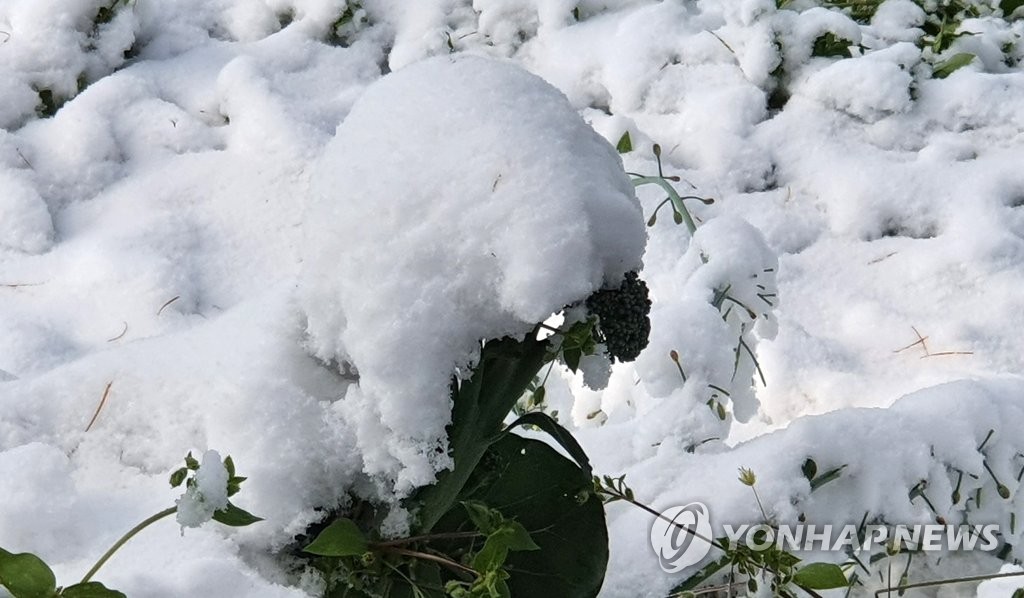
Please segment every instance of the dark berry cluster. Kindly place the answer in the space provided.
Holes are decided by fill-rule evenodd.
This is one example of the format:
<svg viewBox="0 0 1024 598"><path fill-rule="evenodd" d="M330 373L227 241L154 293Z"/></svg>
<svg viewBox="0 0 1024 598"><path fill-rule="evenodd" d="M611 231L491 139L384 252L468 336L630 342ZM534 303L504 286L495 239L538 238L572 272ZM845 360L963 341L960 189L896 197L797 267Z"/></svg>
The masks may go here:
<svg viewBox="0 0 1024 598"><path fill-rule="evenodd" d="M623 281L617 289L606 289L598 291L589 297L586 302L587 310L598 317L599 341L605 344L608 354L621 362L633 361L647 345L649 340L650 324L649 314L651 305L647 284L634 272L627 272Z"/></svg>

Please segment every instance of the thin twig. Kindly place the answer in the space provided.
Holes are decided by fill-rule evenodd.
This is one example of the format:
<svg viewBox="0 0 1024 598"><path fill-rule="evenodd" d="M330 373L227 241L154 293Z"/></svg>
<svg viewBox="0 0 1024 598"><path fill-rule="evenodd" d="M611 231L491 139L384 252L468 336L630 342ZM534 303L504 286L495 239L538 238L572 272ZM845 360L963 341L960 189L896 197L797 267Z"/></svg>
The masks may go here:
<svg viewBox="0 0 1024 598"><path fill-rule="evenodd" d="M958 355L972 355L975 353L971 351L941 351L943 352L930 353L921 357L923 359L929 357L941 356Z"/></svg>
<svg viewBox="0 0 1024 598"><path fill-rule="evenodd" d="M1008 573L1002 573L940 580L936 580L900 585L895 587L879 589L875 593L876 598L880 596L883 592L897 591L902 592L908 589L935 586L956 583L961 583L983 581L994 579L1020 576L1024 575L1024 572L1012 572Z"/></svg>
<svg viewBox="0 0 1024 598"><path fill-rule="evenodd" d="M24 155L20 150L21 149L16 149L17 154L22 160L30 169L35 170L33 165L32 164Z"/></svg>
<svg viewBox="0 0 1024 598"><path fill-rule="evenodd" d="M921 345L925 353L926 357L929 353L926 343L928 336L922 336L918 330L914 326L910 326L918 338L918 340L906 346L894 351L894 353L899 353L906 350L918 345Z"/></svg>
<svg viewBox="0 0 1024 598"><path fill-rule="evenodd" d="M100 412L104 406L107 399L112 386L112 381L107 383L107 384L103 393L100 401L93 415L86 428L85 427L85 432L89 432L89 431L95 422Z"/></svg>
<svg viewBox="0 0 1024 598"><path fill-rule="evenodd" d="M124 327L121 333L113 338L107 339L107 342L113 342L120 339L124 337L128 330L128 324L125 320L123 323Z"/></svg>
<svg viewBox="0 0 1024 598"><path fill-rule="evenodd" d="M472 569L461 564L446 558L427 553L395 547L387 547L386 552L392 553L435 562L455 571L476 577L480 574Z"/></svg>
<svg viewBox="0 0 1024 598"><path fill-rule="evenodd" d="M0 284L0 287L5 288L10 288L14 289L23 287L34 286L40 286L45 283L15 283L11 284Z"/></svg>
<svg viewBox="0 0 1024 598"><path fill-rule="evenodd" d="M180 295L178 295L169 300L162 305L159 309L156 315L159 316L165 308L169 306L171 304L179 299L180 299Z"/></svg>

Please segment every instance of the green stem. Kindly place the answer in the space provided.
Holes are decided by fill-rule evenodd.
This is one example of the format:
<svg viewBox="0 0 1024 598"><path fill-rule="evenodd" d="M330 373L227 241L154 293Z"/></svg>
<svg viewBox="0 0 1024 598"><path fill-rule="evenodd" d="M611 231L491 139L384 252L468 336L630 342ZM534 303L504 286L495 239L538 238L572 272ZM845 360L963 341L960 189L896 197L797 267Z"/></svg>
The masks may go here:
<svg viewBox="0 0 1024 598"><path fill-rule="evenodd" d="M455 572L469 575L473 577L478 577L479 573L475 570L447 558L427 553L395 547L386 547L385 552L401 555L437 563Z"/></svg>
<svg viewBox="0 0 1024 598"><path fill-rule="evenodd" d="M605 492L605 493L627 502L667 522L671 525L699 539L724 552L728 552L726 547L714 539L705 537L701 534L683 525L677 523L650 507L628 496L624 493L613 493Z"/></svg>
<svg viewBox="0 0 1024 598"><path fill-rule="evenodd" d="M96 573L112 556L112 555L134 536L153 523L177 512L176 506L164 510L146 519L134 527L126 533L109 548L106 552L86 574L82 579L80 583L87 583Z"/></svg>
<svg viewBox="0 0 1024 598"><path fill-rule="evenodd" d="M662 177L657 177L646 176L633 179L633 184L635 188L647 184L655 184L663 188L672 200L673 206L683 217L685 223L692 236L696 231L696 226L688 210L685 206L682 199L673 187Z"/></svg>
<svg viewBox="0 0 1024 598"><path fill-rule="evenodd" d="M884 592L899 591L915 588L928 587L956 583L961 583L983 581L994 579L1020 576L1024 575L1024 572L1013 572L957 578L953 578L942 580L935 580L901 585L884 589L877 590L875 593L876 598Z"/></svg>

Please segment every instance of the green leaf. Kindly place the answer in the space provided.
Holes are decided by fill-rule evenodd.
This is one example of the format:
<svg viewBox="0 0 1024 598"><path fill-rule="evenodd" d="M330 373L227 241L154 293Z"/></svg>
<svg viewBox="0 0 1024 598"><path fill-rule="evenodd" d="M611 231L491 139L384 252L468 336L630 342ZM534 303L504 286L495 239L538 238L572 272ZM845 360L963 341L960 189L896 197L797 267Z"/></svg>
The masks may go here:
<svg viewBox="0 0 1024 598"><path fill-rule="evenodd" d="M73 585L64 588L60 595L63 598L127 598L124 593L110 589L98 582L87 582Z"/></svg>
<svg viewBox="0 0 1024 598"><path fill-rule="evenodd" d="M236 475L235 465L230 455L228 455L223 462L224 466L228 473L229 478L233 478L237 476Z"/></svg>
<svg viewBox="0 0 1024 598"><path fill-rule="evenodd" d="M815 590L824 590L844 587L848 587L849 583L841 568L836 564L819 562L809 564L797 570L793 579L794 583L802 587Z"/></svg>
<svg viewBox="0 0 1024 598"><path fill-rule="evenodd" d="M616 146L616 150L620 153L627 153L633 150L630 135L626 130L620 138Z"/></svg>
<svg viewBox="0 0 1024 598"><path fill-rule="evenodd" d="M469 517L478 530L485 534L491 534L503 519L501 514L491 509L479 501L462 501L462 505L466 510Z"/></svg>
<svg viewBox="0 0 1024 598"><path fill-rule="evenodd" d="M813 459L807 458L800 469L808 481L813 480L817 472L817 465Z"/></svg>
<svg viewBox="0 0 1024 598"><path fill-rule="evenodd" d="M366 538L362 532L352 520L342 518L336 520L321 532L314 541L303 549L304 552L325 556L339 557L348 556L357 556L365 553L368 549Z"/></svg>
<svg viewBox="0 0 1024 598"><path fill-rule="evenodd" d="M186 467L191 470L198 470L201 464L195 459L189 450L185 458Z"/></svg>
<svg viewBox="0 0 1024 598"><path fill-rule="evenodd" d="M509 550L515 551L532 550L540 550L540 547L535 543L527 530L518 521L508 520L505 524L509 530L509 534L507 539Z"/></svg>
<svg viewBox="0 0 1024 598"><path fill-rule="evenodd" d="M505 530L498 530L487 537L484 545L474 558L472 564L473 569L483 575L501 568L504 564L509 551L508 540L509 533Z"/></svg>
<svg viewBox="0 0 1024 598"><path fill-rule="evenodd" d="M480 501L501 513L513 528L520 526L538 550L512 550L513 546L528 546L519 531L501 536L508 550L504 566L512 574L507 583L512 596L557 596L561 598L593 598L601 587L607 565L608 545L603 504L594 492L592 478L573 462L543 442L506 433L494 443L467 484L472 490L466 499ZM463 509L451 509L436 525L434 532L464 531L469 524Z"/></svg>
<svg viewBox="0 0 1024 598"><path fill-rule="evenodd" d="M957 70L971 63L974 59L976 55L969 53L959 53L936 65L933 70L933 77L939 79L944 79Z"/></svg>
<svg viewBox="0 0 1024 598"><path fill-rule="evenodd" d="M520 417L508 426L505 430L510 430L518 426L531 425L538 427L552 437L576 462L588 476L592 475L592 467L585 452L569 431L544 412L531 412Z"/></svg>
<svg viewBox="0 0 1024 598"><path fill-rule="evenodd" d="M1003 13L1004 17L1008 17L1018 8L1024 5L1024 0L1001 0L999 6Z"/></svg>
<svg viewBox="0 0 1024 598"><path fill-rule="evenodd" d="M824 485L840 477L842 470L846 468L846 464L839 467L834 468L826 472L814 479L810 481L810 488L812 492Z"/></svg>
<svg viewBox="0 0 1024 598"><path fill-rule="evenodd" d="M212 519L225 525L236 527L244 527L263 520L264 519L253 515L229 502L226 508L222 510L214 512Z"/></svg>
<svg viewBox="0 0 1024 598"><path fill-rule="evenodd" d="M527 337L524 341L508 338L488 341L484 346L478 363L471 378L460 382L453 379L451 394L453 403L452 422L448 429L450 451L455 464L454 469L439 474L437 483L422 489L404 503L412 510L416 510L418 517L413 530L417 533L429 533L443 515L457 505L464 486L488 448L499 436L503 421L531 383L544 362L550 346L550 341Z"/></svg>
<svg viewBox="0 0 1024 598"><path fill-rule="evenodd" d="M28 553L13 554L0 549L0 584L4 587L16 598L50 598L56 593L56 578L51 569L36 555Z"/></svg>
<svg viewBox="0 0 1024 598"><path fill-rule="evenodd" d="M568 368L573 372L577 372L582 355L582 350L575 348L571 349L567 349L563 351L563 358Z"/></svg>
<svg viewBox="0 0 1024 598"><path fill-rule="evenodd" d="M169 481L172 488L175 488L179 486L184 482L186 478L188 473L188 468L183 467L173 472L170 476Z"/></svg>
<svg viewBox="0 0 1024 598"><path fill-rule="evenodd" d="M812 49L812 56L821 57L838 57L847 58L852 57L850 48L853 44L850 40L842 38L831 32L828 32L815 39Z"/></svg>
<svg viewBox="0 0 1024 598"><path fill-rule="evenodd" d="M727 554L719 559L711 562L706 565L694 574L676 586L671 591L671 595L674 595L686 592L695 588L709 579L732 562L731 555ZM722 538L717 540L724 545L727 541L723 542Z"/></svg>

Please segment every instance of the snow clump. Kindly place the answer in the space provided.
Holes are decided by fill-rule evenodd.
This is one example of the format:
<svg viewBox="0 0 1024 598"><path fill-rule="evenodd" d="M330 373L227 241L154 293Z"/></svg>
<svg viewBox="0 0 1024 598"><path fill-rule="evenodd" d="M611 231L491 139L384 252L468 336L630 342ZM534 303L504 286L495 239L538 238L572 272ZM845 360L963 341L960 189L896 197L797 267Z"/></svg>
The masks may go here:
<svg viewBox="0 0 1024 598"><path fill-rule="evenodd" d="M200 466L195 475L195 484L190 484L185 493L176 502L177 507L176 520L183 527L197 527L210 520L216 511L224 510L228 504L227 486L230 475L216 450L208 450L204 455Z"/></svg>
<svg viewBox="0 0 1024 598"><path fill-rule="evenodd" d="M512 63L468 55L434 57L390 74L366 90L328 145L312 181L313 193L305 219L306 241L299 293L306 317L310 349L319 359L353 365L360 376L337 407L356 429L365 472L385 483L383 489L400 497L434 480L435 473L451 465L444 428L450 418L449 386L453 374L466 375L479 355L481 338L522 337L547 316L638 269L646 240L643 215L616 150L585 123L560 91Z"/></svg>

